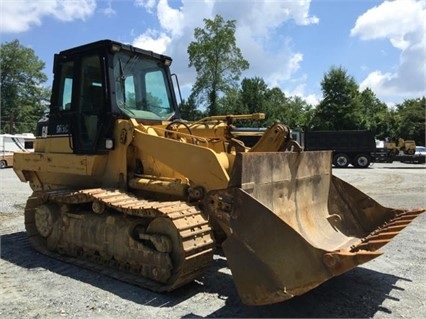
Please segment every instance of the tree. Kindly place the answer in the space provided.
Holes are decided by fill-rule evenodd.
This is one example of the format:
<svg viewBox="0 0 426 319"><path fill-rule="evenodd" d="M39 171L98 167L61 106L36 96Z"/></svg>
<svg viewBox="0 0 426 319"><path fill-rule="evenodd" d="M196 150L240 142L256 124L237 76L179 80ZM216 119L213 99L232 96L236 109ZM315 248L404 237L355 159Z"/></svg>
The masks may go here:
<svg viewBox="0 0 426 319"><path fill-rule="evenodd" d="M311 112L310 111L312 107L304 100L298 96L294 96L289 98L287 103L285 115L286 117L286 121L285 123L293 129L301 129L307 127L310 120L310 116Z"/></svg>
<svg viewBox="0 0 426 319"><path fill-rule="evenodd" d="M190 121L195 121L201 119L203 116L203 112L197 109L193 96L190 96L188 100L188 101L183 100L181 104L180 103L179 108L181 115L182 119Z"/></svg>
<svg viewBox="0 0 426 319"><path fill-rule="evenodd" d="M266 125L270 125L277 121L288 125L286 121L286 107L288 100L284 93L279 87L275 87L271 89L268 89L265 95L265 100L264 105L266 117Z"/></svg>
<svg viewBox="0 0 426 319"><path fill-rule="evenodd" d="M362 112L362 105L359 96L359 87L354 78L348 75L346 71L341 67L332 67L324 77L321 83L323 95L323 99L317 107L313 122L315 129L334 130L356 129L360 129L362 120L361 116Z"/></svg>
<svg viewBox="0 0 426 319"><path fill-rule="evenodd" d="M409 140L415 140L417 145L425 145L425 125L426 97L415 99L410 99L406 100L401 104L396 105L397 110L399 117L399 137Z"/></svg>
<svg viewBox="0 0 426 319"><path fill-rule="evenodd" d="M250 79L245 77L241 83L241 93L242 101L249 113L256 113L265 112L265 96L268 90L268 86L262 78L257 77Z"/></svg>
<svg viewBox="0 0 426 319"><path fill-rule="evenodd" d="M395 110L391 109L385 114L384 121L384 127L383 131L384 132L379 135L375 135L377 139L382 140L397 141L399 136L399 124L400 122L398 112Z"/></svg>
<svg viewBox="0 0 426 319"><path fill-rule="evenodd" d="M360 99L362 111L362 120L360 128L365 129L372 130L375 134L376 138L383 140L384 138L389 136L387 120L389 111L386 104L382 102L377 98L375 94L370 88L367 88L360 93Z"/></svg>
<svg viewBox="0 0 426 319"><path fill-rule="evenodd" d="M228 90L226 94L218 100L219 110L220 114L247 114L248 112L247 108L244 105L242 101L241 92L240 90L236 88L231 88L233 89ZM240 121L243 123L246 121Z"/></svg>
<svg viewBox="0 0 426 319"><path fill-rule="evenodd" d="M5 133L10 133L35 132L37 120L41 118L45 110L45 106L49 96L48 90L41 85L47 80L47 76L42 72L45 64L37 57L32 49L22 46L18 40L15 40L10 42L2 43L0 50L1 88L0 86L1 98L1 121L0 132Z"/></svg>
<svg viewBox="0 0 426 319"><path fill-rule="evenodd" d="M220 93L225 93L236 85L243 70L249 68L249 63L244 59L240 50L236 45L235 32L235 20L224 21L220 15L216 15L213 20L208 19L204 19L205 28L195 28L194 33L195 40L190 43L188 48L189 60L189 67L195 67L197 74L195 85L194 83L192 94L198 103L206 103L209 115L218 115L218 99Z"/></svg>
<svg viewBox="0 0 426 319"><path fill-rule="evenodd" d="M276 121L278 121L288 126L292 129L297 130L305 128L310 118L309 116L311 107L307 102L298 96L290 97L285 96L281 89L274 87L276 88L269 89L265 95L265 106L267 118L267 124L269 125Z"/></svg>

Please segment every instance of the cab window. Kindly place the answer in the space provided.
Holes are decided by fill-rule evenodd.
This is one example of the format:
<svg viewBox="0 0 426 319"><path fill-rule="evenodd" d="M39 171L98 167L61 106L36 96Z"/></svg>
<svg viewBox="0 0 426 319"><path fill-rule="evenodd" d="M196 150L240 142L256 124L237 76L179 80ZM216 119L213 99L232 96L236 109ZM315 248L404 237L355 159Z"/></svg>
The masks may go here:
<svg viewBox="0 0 426 319"><path fill-rule="evenodd" d="M59 111L68 111L71 109L71 105L73 85L73 78L74 62L71 61L63 63L62 68L60 86L60 92L58 104Z"/></svg>

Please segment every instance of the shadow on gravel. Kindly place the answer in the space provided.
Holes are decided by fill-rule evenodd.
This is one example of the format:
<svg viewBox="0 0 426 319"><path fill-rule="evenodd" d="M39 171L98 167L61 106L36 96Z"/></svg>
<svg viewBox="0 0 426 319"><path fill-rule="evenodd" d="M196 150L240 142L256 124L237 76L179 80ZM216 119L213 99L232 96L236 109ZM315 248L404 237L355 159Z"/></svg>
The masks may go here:
<svg viewBox="0 0 426 319"><path fill-rule="evenodd" d="M155 307L172 307L190 297L183 297L178 295L174 297L169 294L161 294L146 290L134 285L128 284L103 274L99 273L43 255L33 249L27 237L26 232L19 232L1 236L0 241L1 259L8 261L18 266L33 270L39 268L45 269L54 273L71 278L78 281L83 282L112 293L124 299L143 305L149 305Z"/></svg>
<svg viewBox="0 0 426 319"><path fill-rule="evenodd" d="M242 304L233 283L231 276L218 270L227 267L226 260L222 257L214 260L210 268L200 280L169 293L158 294L73 265L62 262L43 255L33 250L24 231L1 236L1 258L16 265L30 270L40 268L83 282L112 293L124 299L143 305L147 305L155 307L172 307L186 300L204 292L216 295L221 299L225 300L226 305L205 317L234 317L247 318L268 317L272 318L297 317L309 318L332 317L373 317L375 313L392 314L391 310L381 306L385 299L399 300L389 295L392 290L396 289L403 290L396 285L399 280L410 280L360 267L326 282L319 287L303 295L278 304L254 307ZM183 318L202 318L192 313ZM202 299L198 298L199 302L206 302Z"/></svg>
<svg viewBox="0 0 426 319"><path fill-rule="evenodd" d="M399 300L389 295L393 289L400 290L404 290L396 285L399 280L410 280L399 277L378 272L364 268L358 266L358 268L326 282L315 289L303 295L278 304L263 306L247 306L241 303L234 287L227 295L226 304L227 305L205 317L211 318L215 317L226 318L230 317L249 318L259 318L263 317L274 318L371 318L378 312L387 315L391 314L393 310L381 306L386 299ZM187 318L196 317L188 314ZM211 275L217 277L217 273Z"/></svg>

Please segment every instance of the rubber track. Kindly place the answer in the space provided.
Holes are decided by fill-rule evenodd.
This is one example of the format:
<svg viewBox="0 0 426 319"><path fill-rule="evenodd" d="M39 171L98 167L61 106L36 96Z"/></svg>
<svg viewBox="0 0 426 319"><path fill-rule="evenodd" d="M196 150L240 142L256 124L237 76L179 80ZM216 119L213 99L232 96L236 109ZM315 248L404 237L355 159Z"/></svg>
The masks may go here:
<svg viewBox="0 0 426 319"><path fill-rule="evenodd" d="M25 225L30 242L36 250L48 256L98 272L122 281L140 286L158 292L171 291L199 277L209 266L212 260L215 243L213 239L213 233L207 221L197 207L181 201L173 201L159 202L140 199L128 193L116 190L98 188L75 191L64 190L44 192L35 192L29 197L25 210ZM66 256L47 249L45 239L39 235L35 225L34 213L37 207L48 201L67 204L81 204L97 201L121 213L132 216L153 218L162 216L170 218L175 225L180 234L184 249L185 259L174 281L169 284L163 284L130 272L126 272L103 264L99 264L89 260Z"/></svg>

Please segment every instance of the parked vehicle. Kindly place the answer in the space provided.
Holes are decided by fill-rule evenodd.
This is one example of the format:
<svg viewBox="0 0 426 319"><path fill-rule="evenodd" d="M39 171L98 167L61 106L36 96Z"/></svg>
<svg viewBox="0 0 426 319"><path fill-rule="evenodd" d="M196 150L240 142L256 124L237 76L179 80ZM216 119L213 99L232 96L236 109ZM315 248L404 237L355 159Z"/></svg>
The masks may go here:
<svg viewBox="0 0 426 319"><path fill-rule="evenodd" d="M236 138L235 122L239 120L256 120L264 118L264 114L226 115L208 117L195 122L187 122L180 118L170 68L172 58L113 41L104 40L55 53L53 82L49 118L40 122L34 152L15 152L14 170L22 182L28 182L33 191L25 207L25 225L29 241L41 253L73 263L158 292L171 291L192 281L203 274L211 265L215 249L220 245L226 258L239 294L243 302L250 305L262 305L284 301L313 289L329 279L381 255L379 248L387 243L423 211L383 207L358 189L331 174L331 151L302 151L291 137L288 126L277 123L265 130L256 144L250 149ZM366 166L370 159L367 149L355 156L355 165Z"/></svg>
<svg viewBox="0 0 426 319"><path fill-rule="evenodd" d="M292 131L291 134L292 139L298 142L304 151L317 151L328 150L332 151L332 163L335 168L344 168L351 164L357 168L367 168L371 163L375 161L376 155L376 142L373 132L365 130L344 130L340 131ZM266 129L250 128L245 128L233 131L239 140L243 141L244 145L250 147L254 146Z"/></svg>
<svg viewBox="0 0 426 319"><path fill-rule="evenodd" d="M0 134L0 169L13 166L13 156L14 152L19 151L32 151L34 147L33 144L36 137L31 133L25 133L21 134Z"/></svg>
<svg viewBox="0 0 426 319"><path fill-rule="evenodd" d="M426 147L424 146L416 146L415 155L421 155L426 156Z"/></svg>
<svg viewBox="0 0 426 319"><path fill-rule="evenodd" d="M379 141L380 145L376 150L376 156L375 161L382 163L391 163L395 161L406 163L421 164L426 163L426 148L423 146L415 146L415 141L410 141L405 144L404 149L400 149L399 147L395 147L395 143L391 143L383 141ZM404 145L401 141L400 141L399 145Z"/></svg>
<svg viewBox="0 0 426 319"><path fill-rule="evenodd" d="M340 131L318 131L294 132L292 133L294 138L299 141L305 151L310 151L329 150L333 151L333 157L332 164L337 168L345 168L350 164L357 168L367 168L375 159L376 143L373 131L363 130L342 130Z"/></svg>
<svg viewBox="0 0 426 319"><path fill-rule="evenodd" d="M385 142L385 148L393 155L415 155L416 145L414 140L405 140L399 137L398 142Z"/></svg>

